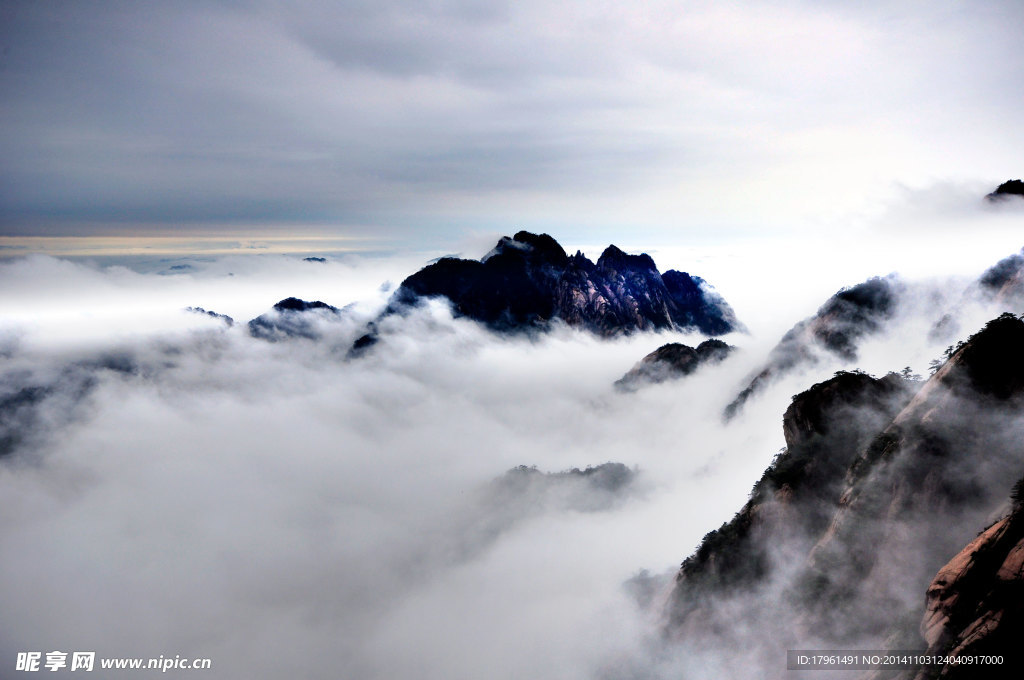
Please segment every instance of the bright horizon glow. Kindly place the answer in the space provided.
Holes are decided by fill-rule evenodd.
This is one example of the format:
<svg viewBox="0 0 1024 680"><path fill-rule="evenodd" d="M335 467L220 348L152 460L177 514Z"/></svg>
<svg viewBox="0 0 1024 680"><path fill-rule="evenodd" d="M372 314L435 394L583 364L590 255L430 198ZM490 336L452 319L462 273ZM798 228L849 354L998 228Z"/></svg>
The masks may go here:
<svg viewBox="0 0 1024 680"><path fill-rule="evenodd" d="M360 252L373 248L370 238L353 236L291 235L257 235L243 232L237 235L151 236L45 236L24 237L0 236L0 258L39 254L61 257L98 257L140 255L163 256L262 254L295 254L311 252Z"/></svg>

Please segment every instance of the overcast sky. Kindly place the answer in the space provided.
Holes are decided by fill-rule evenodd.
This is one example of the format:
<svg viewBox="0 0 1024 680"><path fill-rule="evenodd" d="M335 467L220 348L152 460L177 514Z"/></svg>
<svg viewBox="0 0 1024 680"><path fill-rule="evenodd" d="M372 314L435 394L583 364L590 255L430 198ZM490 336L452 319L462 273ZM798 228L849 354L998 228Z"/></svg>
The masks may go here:
<svg viewBox="0 0 1024 680"><path fill-rule="evenodd" d="M102 3L1 1L0 25L0 235L220 232L237 229L331 234L424 244L522 227L570 239L606 242L625 232L650 241L670 235L674 242L750 234L769 235L838 224L923 192L975 197L1022 173L1024 57L1019 4L1010 2L634 2L502 0Z"/></svg>

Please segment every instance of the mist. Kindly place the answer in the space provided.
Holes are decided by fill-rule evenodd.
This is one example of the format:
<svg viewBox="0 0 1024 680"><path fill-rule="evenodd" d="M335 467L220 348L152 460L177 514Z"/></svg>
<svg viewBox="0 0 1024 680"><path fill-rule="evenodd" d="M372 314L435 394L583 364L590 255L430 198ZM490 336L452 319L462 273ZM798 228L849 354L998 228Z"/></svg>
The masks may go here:
<svg viewBox="0 0 1024 680"><path fill-rule="evenodd" d="M639 337L608 343L561 328L539 340L500 338L434 304L393 324L401 325L366 359L346 362L343 354L370 315L352 310L326 329L319 341L264 342L210 318L169 307L185 294L214 311L251 314L243 294L231 307L197 293L207 284L197 275L159 276L40 258L5 264L8 300L10 319L3 394L16 398L26 387L40 390L16 424L21 441L3 465L3 607L13 626L4 654L44 645L135 656L184 655L214 658L218 677L275 677L298 664L308 676L393 677L397 675L520 677L541 667L581 678L616 650L591 642L611 638L628 643L638 619L620 585L642 567L669 568L702 534L679 519L697 511L727 516L745 491L733 487L734 475L752 477L761 465L741 437L706 448L709 432L684 426L702 399L669 399L659 389L627 401L612 391L612 382L663 338ZM520 464L551 473L611 462L637 469L636 478L610 502L561 502L557 493L495 506L488 485ZM341 269L316 297L334 300L361 263ZM217 276L220 286L274 275L274 265L246 274L233 266L235 277ZM680 495L673 480L696 477L702 482ZM359 289L384 297L379 279ZM159 312L168 318L154 329L148 319ZM58 311L32 315L35 302ZM609 494L583 486L572 494ZM264 312L282 293L263 301ZM260 280L245 295L262 291Z"/></svg>
<svg viewBox="0 0 1024 680"><path fill-rule="evenodd" d="M551 2L486 0L129 3L0 2L0 477L0 666L25 651L95 650L99 657L211 658L214 678L520 678L714 680L776 675L785 657L768 629L800 617L784 603L799 574L783 567L746 600L725 598L707 611L719 634L666 644L666 607L680 563L750 500L765 470L788 451L782 417L796 395L845 371L922 384L959 343L1008 308L1004 298L976 283L986 269L1019 250L1024 200L985 200L999 184L1019 175L1024 101L1015 92L1024 67L1018 3L825 2ZM638 361L668 342L696 346L707 338L682 332L632 333L602 339L557 321L519 334L490 331L435 300L408 308L388 305L405 277L443 256L478 258L518 230L549 235L594 260L609 244L706 281L746 329L720 338L736 349L722 362L624 394L613 387ZM874 278L892 283L893 305L828 307L837 292ZM808 536L767 535L770 563L806 559ZM1011 477L1012 462L994 461L978 484L987 503ZM990 510L936 515L960 540ZM1010 447L1019 425L964 403L963 413L1008 434ZM843 414L867 437L879 416L869 407ZM893 603L913 603L918 585L894 581ZM744 606L753 610L742 626L726 631ZM910 571L923 572L951 538ZM1024 283L1012 304L1024 312Z"/></svg>
<svg viewBox="0 0 1024 680"><path fill-rule="evenodd" d="M772 384L726 426L720 414L785 330L836 291L829 279L796 296L797 275L753 292L733 260L712 255L704 259L713 274L691 267L726 294L747 287L736 308L752 332L723 338L740 350L721 364L703 367L691 376L622 395L612 385L642 357L665 342L699 343L702 337L663 333L602 340L560 325L536 337L503 336L456 317L440 301L381 321L381 342L363 358L348 359L346 351L383 307L395 282L424 263L420 254L336 257L323 264L285 257L211 256L188 261L189 269L124 267L37 256L0 263L3 313L2 433L9 452L0 462L0 603L7 623L0 653L7 660L21 650L95 650L100 657L210 657L214 677L491 678L587 678L666 671L644 657L660 625L658 612L638 606L634 587L638 573L671 574L707 532L732 517L783 443L781 417L792 395L842 369L862 367L879 375L909 365L921 373L949 341L927 337L940 312L960 306L966 335L993 310L961 295L971 276L912 284L893 321L862 344L856 365L826 355ZM245 323L289 295L332 303L341 313L317 326L318 338L270 342L249 336ZM617 463L618 481L596 483L587 469ZM184 310L192 305L231 316L236 324ZM772 311L750 323L743 314L765 304ZM996 250L987 265L1013 251ZM668 252L658 265L676 266Z"/></svg>

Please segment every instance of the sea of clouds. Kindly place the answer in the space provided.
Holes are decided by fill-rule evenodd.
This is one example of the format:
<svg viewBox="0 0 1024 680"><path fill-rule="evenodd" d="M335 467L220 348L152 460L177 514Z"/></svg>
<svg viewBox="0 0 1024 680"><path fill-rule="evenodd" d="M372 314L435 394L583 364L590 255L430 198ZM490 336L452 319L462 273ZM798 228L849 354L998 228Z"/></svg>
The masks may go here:
<svg viewBox="0 0 1024 680"><path fill-rule="evenodd" d="M686 378L622 395L611 386L641 357L669 340L697 345L699 336L642 334L606 341L560 326L539 337L504 337L452 315L440 301L381 322L382 341L366 356L351 360L346 351L384 305L396 281L425 263L422 254L331 257L325 264L283 256L231 256L190 258L178 269L32 257L0 262L2 435L10 453L0 461L0 607L5 621L0 663L12 665L18 651L93 650L105 657L208 657L217 678L588 678L641 672L637 662L662 623L659 609L638 607L634 577L643 571L669 575L707 533L731 517L782 444L781 416L792 395L848 366L829 357L772 385L727 426L720 415L786 328L810 314L838 287L827 275L802 281L780 250L778 262L711 254L689 270L718 284L752 332L724 338L741 349L731 359ZM946 340L926 339L936 311L958 304L970 276L923 282L887 331L864 342L860 365L876 375L908 365L921 373ZM345 307L337 319L319 326L320 338L269 342L249 336L245 322L291 295ZM618 462L633 474L610 489L577 476L542 475ZM994 311L972 303L961 310L966 336ZM516 466L537 466L528 484L506 483ZM236 324L184 310L194 305L233 316ZM658 258L662 268L686 268L667 251ZM842 275L869 267L863 262L840 266ZM1012 251L986 251L987 265ZM868 269L845 283L889 272Z"/></svg>

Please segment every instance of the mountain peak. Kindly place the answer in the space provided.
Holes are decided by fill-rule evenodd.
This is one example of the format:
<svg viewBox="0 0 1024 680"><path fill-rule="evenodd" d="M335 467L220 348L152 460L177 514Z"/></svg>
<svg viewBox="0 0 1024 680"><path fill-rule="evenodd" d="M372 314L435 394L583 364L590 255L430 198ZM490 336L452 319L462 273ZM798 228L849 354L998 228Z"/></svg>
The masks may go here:
<svg viewBox="0 0 1024 680"><path fill-rule="evenodd" d="M653 272L657 272L657 268L652 258L647 254L631 255L626 253L614 245L609 245L603 252L596 263L598 268L616 271L624 271L631 270Z"/></svg>
<svg viewBox="0 0 1024 680"><path fill-rule="evenodd" d="M306 301L292 296L276 303L271 310L249 321L248 328L250 335L257 338L272 341L298 337L316 340L320 337L319 322L325 319L337 318L342 314L342 310L321 301Z"/></svg>
<svg viewBox="0 0 1024 680"><path fill-rule="evenodd" d="M667 343L647 355L620 379L615 382L615 388L624 391L633 391L646 384L659 383L689 375L703 365L718 363L724 360L735 348L718 339L708 339L694 348L680 343Z"/></svg>
<svg viewBox="0 0 1024 680"><path fill-rule="evenodd" d="M486 262L495 257L502 256L524 257L558 266L563 266L569 258L561 246L553 237L547 234L535 234L525 231L520 231L510 238L506 236L502 237L491 251L481 258L480 262Z"/></svg>
<svg viewBox="0 0 1024 680"><path fill-rule="evenodd" d="M519 231L512 237L502 237L493 250L479 260L444 258L407 277L393 296L388 314L419 303L422 298L443 296L450 301L454 314L485 323L493 329L504 332L543 329L555 320L606 336L642 330L667 329L695 329L712 336L741 328L730 306L701 279L687 277L684 283L676 276L665 281L648 254L630 255L613 245L607 247L595 265L578 250L571 258L551 235Z"/></svg>
<svg viewBox="0 0 1024 680"><path fill-rule="evenodd" d="M1017 196L1024 197L1024 181L1017 179L1009 180L1001 184L991 193L985 197L991 201L1004 200L1011 196Z"/></svg>
<svg viewBox="0 0 1024 680"><path fill-rule="evenodd" d="M314 301L310 302L293 297L289 297L274 304L273 308L278 311L305 311L313 309L326 309L337 313L338 309L328 304L321 301Z"/></svg>

